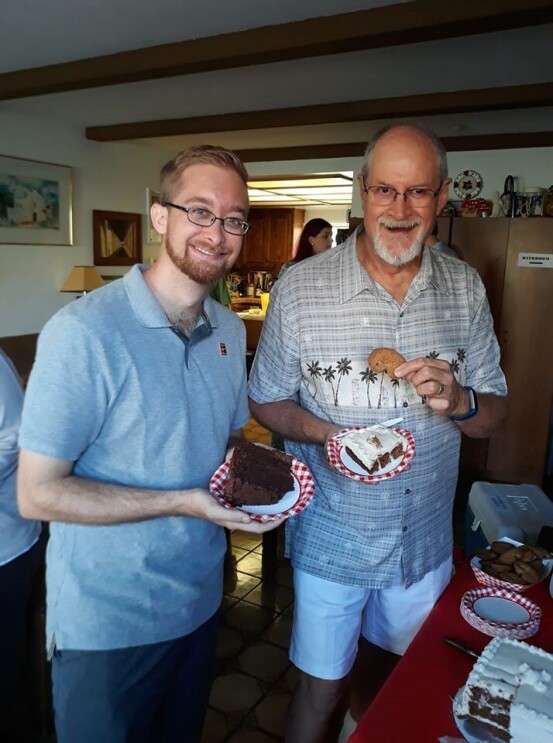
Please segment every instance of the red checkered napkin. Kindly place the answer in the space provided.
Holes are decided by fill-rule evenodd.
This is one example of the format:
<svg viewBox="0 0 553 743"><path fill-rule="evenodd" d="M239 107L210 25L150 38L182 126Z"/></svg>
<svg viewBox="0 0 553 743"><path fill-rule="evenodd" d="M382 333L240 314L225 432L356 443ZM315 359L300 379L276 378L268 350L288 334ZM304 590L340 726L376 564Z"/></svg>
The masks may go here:
<svg viewBox="0 0 553 743"><path fill-rule="evenodd" d="M542 613L541 608L525 597L515 592L494 588L484 588L467 591L461 598L460 610L463 617L467 622L480 631L491 636L506 637L514 639L523 639L533 636L538 631ZM477 600L487 597L501 598L513 602L525 609L529 615L528 621L519 623L495 621L484 618L477 613L474 607Z"/></svg>
<svg viewBox="0 0 553 743"><path fill-rule="evenodd" d="M291 462L292 474L296 480L299 488L299 495L295 503L283 512L275 514L263 514L249 513L252 519L263 522L288 518L297 514L304 510L314 496L315 484L312 476L306 465L292 456L287 454ZM211 478L209 486L210 491L225 508L235 511L238 507L228 502L224 497L224 484L227 478L231 460L227 460L218 468Z"/></svg>
<svg viewBox="0 0 553 743"><path fill-rule="evenodd" d="M366 426L355 427L343 429L328 440L327 447L327 455L330 465L343 475L364 483L375 483L389 479L395 476L406 469L409 465L413 457L415 450L415 442L411 433L405 429L397 428L392 429L402 436L406 441L406 450L402 458L396 466L391 470L387 472L372 475L366 474L359 474L347 467L342 458L342 453L344 449L343 440L344 435L349 432L355 430L364 430Z"/></svg>

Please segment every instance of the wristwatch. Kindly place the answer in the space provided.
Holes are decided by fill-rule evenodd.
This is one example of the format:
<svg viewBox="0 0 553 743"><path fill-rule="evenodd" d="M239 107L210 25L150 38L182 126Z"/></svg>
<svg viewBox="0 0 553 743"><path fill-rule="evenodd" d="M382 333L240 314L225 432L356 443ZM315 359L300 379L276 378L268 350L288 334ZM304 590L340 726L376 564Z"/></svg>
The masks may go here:
<svg viewBox="0 0 553 743"><path fill-rule="evenodd" d="M478 403L476 393L471 386L465 386L464 389L468 392L469 400L469 408L468 412L462 415L458 416L449 416L450 420L455 422L462 421L469 419L476 415L478 411Z"/></svg>

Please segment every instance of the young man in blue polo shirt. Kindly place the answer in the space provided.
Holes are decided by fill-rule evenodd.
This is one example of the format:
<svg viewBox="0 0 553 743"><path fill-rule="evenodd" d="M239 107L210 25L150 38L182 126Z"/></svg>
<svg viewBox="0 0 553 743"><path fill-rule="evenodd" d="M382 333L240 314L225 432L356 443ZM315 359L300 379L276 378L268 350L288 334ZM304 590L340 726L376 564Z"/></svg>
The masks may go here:
<svg viewBox="0 0 553 743"><path fill-rule="evenodd" d="M62 308L43 329L26 397L20 438L19 501L22 515L52 522L47 557L47 639L52 668L57 743L123 743L199 741L211 682L216 632L216 614L221 598L226 526L260 533L276 526L254 523L244 512L224 509L208 492L209 480L249 417L246 393L245 330L241 320L208 296L210 285L229 270L237 258L248 223L247 172L236 156L223 148L198 145L178 155L161 169L161 202L152 206L152 223L163 236L159 259L152 267L136 266L122 279Z"/></svg>

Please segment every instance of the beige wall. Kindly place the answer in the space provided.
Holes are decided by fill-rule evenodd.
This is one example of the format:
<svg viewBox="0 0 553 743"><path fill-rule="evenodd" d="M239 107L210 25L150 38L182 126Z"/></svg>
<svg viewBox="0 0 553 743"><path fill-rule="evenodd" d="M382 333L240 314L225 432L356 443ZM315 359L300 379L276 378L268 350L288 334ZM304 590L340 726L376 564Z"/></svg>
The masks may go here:
<svg viewBox="0 0 553 743"><path fill-rule="evenodd" d="M0 243L0 337L38 332L53 313L72 299L73 295L61 294L59 288L73 265L92 263L92 209L136 212L145 215L145 187L156 187L160 166L175 153L140 143L99 143L87 141L81 130L44 118L0 113L0 154L67 165L73 169L73 210L74 246L16 245ZM509 173L519 177L522 187L538 185L548 187L553 179L553 148L506 151L454 153L450 156L450 172L454 175L462 169L470 168L480 172L484 180L483 196L490 196L494 191L502 189L505 177ZM250 175L260 175L347 171L359 172L362 158L344 158L247 164ZM327 212L309 209L305 217L322 216L337 225L337 219L345 218L345 210ZM361 216L358 196L355 188L351 216ZM157 246L144 245L144 258L156 255ZM125 268L113 268L105 273L125 273Z"/></svg>

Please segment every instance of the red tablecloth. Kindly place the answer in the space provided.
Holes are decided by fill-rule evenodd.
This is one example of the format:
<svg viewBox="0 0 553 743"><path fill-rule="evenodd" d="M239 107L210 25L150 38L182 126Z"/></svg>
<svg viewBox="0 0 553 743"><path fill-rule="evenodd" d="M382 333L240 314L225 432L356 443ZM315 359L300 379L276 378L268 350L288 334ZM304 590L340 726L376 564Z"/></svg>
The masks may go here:
<svg viewBox="0 0 553 743"><path fill-rule="evenodd" d="M476 630L462 618L459 608L462 593L472 588L480 587L473 574L468 559L458 564L456 574L387 681L361 720L349 743L435 743L443 735L462 737L455 724L452 713L452 698L464 683L475 661L469 656L446 644L442 638L446 636L452 637L477 650L481 650L492 638ZM553 600L549 594L549 577L524 594L542 608L543 614L538 633L525 641L553 653Z"/></svg>

